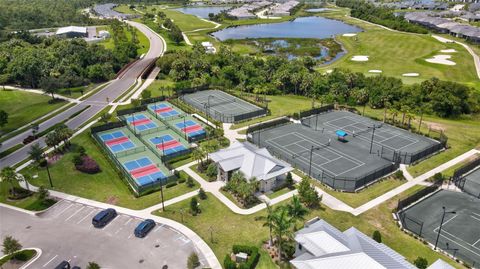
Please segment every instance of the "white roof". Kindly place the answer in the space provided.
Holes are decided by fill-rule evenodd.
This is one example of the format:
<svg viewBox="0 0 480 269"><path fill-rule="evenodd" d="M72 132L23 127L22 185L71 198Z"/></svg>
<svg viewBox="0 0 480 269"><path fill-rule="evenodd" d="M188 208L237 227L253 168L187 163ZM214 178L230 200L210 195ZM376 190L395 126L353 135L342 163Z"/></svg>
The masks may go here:
<svg viewBox="0 0 480 269"><path fill-rule="evenodd" d="M427 269L454 269L454 267L453 267L444 261L440 259L438 259L438 260L428 267Z"/></svg>
<svg viewBox="0 0 480 269"><path fill-rule="evenodd" d="M328 254L350 251L350 249L338 240L337 240L332 236L325 231L316 232L304 234L298 234L295 238L295 240L308 250L315 256L318 256Z"/></svg>
<svg viewBox="0 0 480 269"><path fill-rule="evenodd" d="M214 45L210 42L201 42L201 45L205 47L211 47Z"/></svg>
<svg viewBox="0 0 480 269"><path fill-rule="evenodd" d="M264 148L259 148L248 142L236 142L231 144L229 148L220 150L214 153L210 154L211 159L219 165L225 171L229 171L240 170L245 176L248 179L255 177L258 180L265 180L273 178L293 170L293 168L288 164L275 158Z"/></svg>
<svg viewBox="0 0 480 269"><path fill-rule="evenodd" d="M386 269L386 268L370 257L364 253L355 253L341 256L332 256L323 258L313 259L302 261L292 261L292 263L296 268L301 269L320 269L318 268L327 269L329 268L334 269L353 269L351 268L360 269Z"/></svg>
<svg viewBox="0 0 480 269"><path fill-rule="evenodd" d="M58 28L57 32L56 30L56 35L59 35L68 33L73 32L86 34L87 32L87 28L85 27L72 26L68 26L66 27Z"/></svg>

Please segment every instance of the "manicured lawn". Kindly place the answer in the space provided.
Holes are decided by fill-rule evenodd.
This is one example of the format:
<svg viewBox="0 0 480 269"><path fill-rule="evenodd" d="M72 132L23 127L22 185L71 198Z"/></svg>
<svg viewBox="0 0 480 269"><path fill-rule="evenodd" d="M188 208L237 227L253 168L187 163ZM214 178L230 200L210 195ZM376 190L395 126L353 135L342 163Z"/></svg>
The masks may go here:
<svg viewBox="0 0 480 269"><path fill-rule="evenodd" d="M35 194L34 194L23 199L17 200L12 200L8 199L10 187L12 186L8 183L4 182L0 182L0 203L2 203L10 205L28 210L35 211L40 211L45 209L56 203L52 200L50 200L46 203L42 203ZM14 184L18 187L20 185Z"/></svg>
<svg viewBox="0 0 480 269"><path fill-rule="evenodd" d="M239 123L232 126L233 129L239 128L260 122L286 115L290 115L299 111L311 109L312 105L311 99L303 96L287 95L277 95L273 96L267 95L268 107L271 111L271 115L264 117L258 118L248 121ZM316 106L320 105L317 101Z"/></svg>
<svg viewBox="0 0 480 269"><path fill-rule="evenodd" d="M212 28L216 26L213 23L207 22L198 18L197 16L192 15L183 13L175 10L169 9L163 9L160 11L164 12L167 16L167 18L169 18L184 32L192 31L194 30L208 28Z"/></svg>
<svg viewBox="0 0 480 269"><path fill-rule="evenodd" d="M114 168L111 163L89 136L88 131L72 139L72 144L81 145L86 149L87 154L97 161L102 171L99 173L91 175L77 171L72 163L73 153L68 153L64 156L56 163L50 167L50 171L54 187L53 189L82 197L134 209L142 209L157 204L161 201L159 191L136 198ZM46 170L31 166L21 171L21 173L33 175L38 175L38 178L32 179L31 183L37 186L43 185L49 187ZM183 183L164 190L164 196L165 200L169 199L194 190L198 188L197 182L191 189Z"/></svg>
<svg viewBox="0 0 480 269"><path fill-rule="evenodd" d="M154 214L181 222L193 230L202 237L213 250L220 262L229 252L233 244L242 244L255 245L259 247L268 239L268 228L262 226L263 222L255 221L256 217L265 214L265 210L248 216L236 215L213 196L209 194L208 199L199 201L202 213L196 216L192 216L187 213L183 213L183 223L181 212L189 212L189 201L184 201L167 207L165 212L154 212ZM382 239L384 243L406 257L411 262L419 256L425 257L430 264L440 257L458 268L463 268L459 265L454 263L446 257L434 252L426 245L399 230L392 218L391 213L399 198L423 188L419 185L396 197L383 204L372 209L357 217L345 212L334 211L328 208L323 208L311 211L305 219L307 220L319 216L343 231L353 226L370 236L374 230L379 230L382 235ZM263 250L257 268L277 268ZM210 238L211 230L213 230L213 243Z"/></svg>
<svg viewBox="0 0 480 269"><path fill-rule="evenodd" d="M9 114L8 123L0 129L0 133L3 134L13 131L58 108L66 104L66 102L62 101L55 102L54 104L49 104L48 101L52 99L50 96L20 91L0 90L0 108Z"/></svg>
<svg viewBox="0 0 480 269"><path fill-rule="evenodd" d="M162 96L162 95L166 96L170 96L173 92L173 90L167 91L162 91L161 88L163 87L167 87L172 86L173 88L174 82L170 79L156 79L156 80L152 82L152 84L146 89L150 91L151 91L151 96L153 97Z"/></svg>
<svg viewBox="0 0 480 269"><path fill-rule="evenodd" d="M148 52L150 45L150 43L148 39L142 32L137 29L135 29L137 37L139 42L138 45L139 47L137 51L138 56ZM113 50L115 46L113 37L110 37L99 43L100 44L104 46L105 48ZM106 30L113 34L113 32L110 26L99 26L101 27L97 27L97 31L104 30ZM125 33L128 40L132 40L132 34L128 31L127 31L126 27L122 27Z"/></svg>
<svg viewBox="0 0 480 269"><path fill-rule="evenodd" d="M356 193L342 192L333 190L314 181L313 182L323 190L329 194L335 197L354 208L358 207L375 198L407 182L406 180L397 180L391 177L378 182L373 184L367 188L363 189Z"/></svg>
<svg viewBox="0 0 480 269"><path fill-rule="evenodd" d="M10 255L6 256L1 259L0 260L0 266L2 266L7 263L8 263L14 256L17 261L26 262L33 258L36 254L37 252L34 250L29 249L27 250L22 250L12 255Z"/></svg>
<svg viewBox="0 0 480 269"><path fill-rule="evenodd" d="M272 199L278 197L289 192L293 191L296 188L291 189L287 187L284 187L280 189L275 191L276 192L271 193L266 196L270 199Z"/></svg>
<svg viewBox="0 0 480 269"><path fill-rule="evenodd" d="M449 80L474 85L478 79L476 75L473 59L471 55L462 47L456 44L445 44L438 41L429 35L422 35L394 32L351 18L344 16L348 11L343 9L330 12L323 12L322 15L330 18L337 19L362 27L365 31L357 34L355 37L345 37L340 35L336 38L344 45L349 53L333 64L321 68L321 71L338 67L351 69L351 70L368 74L368 70L377 69L382 70L384 75L391 76L403 79L405 83L410 83L419 82L434 77L444 80ZM452 48L458 51L455 53L451 53L451 60L457 63L453 66L429 63L424 60L434 55L441 54L440 50ZM355 55L365 55L370 56L368 62L357 62L349 60ZM405 79L402 76L403 73L413 73L420 73L420 77Z"/></svg>

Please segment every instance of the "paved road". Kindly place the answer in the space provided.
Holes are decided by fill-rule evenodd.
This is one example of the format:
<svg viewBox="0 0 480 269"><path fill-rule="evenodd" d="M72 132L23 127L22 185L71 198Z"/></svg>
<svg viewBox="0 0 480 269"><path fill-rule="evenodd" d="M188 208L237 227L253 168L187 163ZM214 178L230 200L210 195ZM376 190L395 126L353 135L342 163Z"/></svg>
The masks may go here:
<svg viewBox="0 0 480 269"><path fill-rule="evenodd" d="M86 109L75 117L65 123L70 129L76 129L102 110L108 105L106 101L107 99L111 102L116 99L128 90L136 81L143 71L150 63L164 52L164 43L160 36L141 23L133 22L127 22L136 27L150 39L150 49L144 57L136 62L117 79L100 91L89 97L83 102L45 121L39 125L39 131L47 129L57 123L67 120L74 114ZM28 155L31 145L28 145L0 160L0 169L4 167L14 165L24 160ZM31 133L30 129L2 143L2 151L21 143ZM40 138L36 142L45 147L44 138Z"/></svg>
<svg viewBox="0 0 480 269"><path fill-rule="evenodd" d="M134 229L141 219L126 215L120 214L103 229L96 229L91 224L91 219L100 209L94 207L63 200L39 217L0 206L0 238L10 235L19 240L24 247L33 247L42 249L42 255L28 268L53 268L63 260L67 260L73 265L77 265L84 269L90 260L97 262L104 268L160 268L164 265L168 265L168 268L186 268L187 258L193 251L197 252L193 243L182 234L168 226L158 224L145 238L139 239L132 235ZM200 260L205 267L204 257L200 255Z"/></svg>

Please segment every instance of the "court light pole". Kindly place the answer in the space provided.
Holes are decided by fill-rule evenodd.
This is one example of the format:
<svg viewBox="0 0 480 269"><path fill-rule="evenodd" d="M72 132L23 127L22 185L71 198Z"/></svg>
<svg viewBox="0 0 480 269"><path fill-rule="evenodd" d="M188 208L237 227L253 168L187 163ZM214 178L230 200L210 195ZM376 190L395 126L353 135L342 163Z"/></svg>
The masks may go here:
<svg viewBox="0 0 480 269"><path fill-rule="evenodd" d="M134 115L132 112L131 116L132 114L132 123L134 131L134 134L136 134L136 129L135 124Z"/></svg>
<svg viewBox="0 0 480 269"><path fill-rule="evenodd" d="M185 136L185 140L187 140L188 142L187 135L186 124L186 120L185 119L186 115L183 115L184 129L185 127L184 132ZM207 117L208 119L208 116ZM207 121L208 123L208 120Z"/></svg>
<svg viewBox="0 0 480 269"><path fill-rule="evenodd" d="M164 202L163 187L163 180L160 178L159 177L160 183L161 196L162 206L162 210L165 211Z"/></svg>
<svg viewBox="0 0 480 269"><path fill-rule="evenodd" d="M372 152L373 144L374 140L374 136L376 127L374 123L373 127L369 127L372 128L373 128L371 139L371 141L369 153L371 154Z"/></svg>
<svg viewBox="0 0 480 269"><path fill-rule="evenodd" d="M443 212L443 213L439 229L436 240L434 250L438 249L437 248L438 243L442 228L444 220L446 214L456 214L456 212L454 211L446 211L446 210L445 206L442 206Z"/></svg>

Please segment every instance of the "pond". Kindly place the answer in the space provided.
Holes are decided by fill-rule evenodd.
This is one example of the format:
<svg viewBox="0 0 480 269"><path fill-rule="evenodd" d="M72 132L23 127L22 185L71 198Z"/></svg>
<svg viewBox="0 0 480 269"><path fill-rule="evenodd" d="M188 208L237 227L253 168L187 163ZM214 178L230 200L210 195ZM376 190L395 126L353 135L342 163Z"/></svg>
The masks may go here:
<svg viewBox="0 0 480 269"><path fill-rule="evenodd" d="M186 7L174 9L176 10L186 14L189 14L194 15L198 17L208 19L210 13L217 14L224 10L230 9L232 7L225 6L219 7L205 6L202 6L198 7Z"/></svg>
<svg viewBox="0 0 480 269"><path fill-rule="evenodd" d="M222 41L229 39L263 38L315 38L319 39L328 38L339 34L360 32L363 29L336 20L328 19L321 17L312 16L310 17L306 17L298 18L292 21L277 23L264 24L248 25L244 25L235 27L231 27L212 33L213 36Z"/></svg>
<svg viewBox="0 0 480 269"><path fill-rule="evenodd" d="M307 9L304 11L314 13L321 12L330 11L334 9L326 8L314 8L310 9Z"/></svg>

